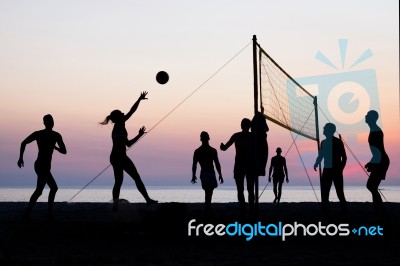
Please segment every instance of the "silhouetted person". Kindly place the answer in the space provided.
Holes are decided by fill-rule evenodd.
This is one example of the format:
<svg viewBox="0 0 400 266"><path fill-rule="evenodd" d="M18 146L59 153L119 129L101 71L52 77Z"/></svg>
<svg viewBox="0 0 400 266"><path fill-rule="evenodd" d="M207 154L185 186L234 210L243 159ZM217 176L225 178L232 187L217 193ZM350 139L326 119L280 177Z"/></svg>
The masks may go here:
<svg viewBox="0 0 400 266"><path fill-rule="evenodd" d="M253 138L253 147L255 159L256 176L265 176L265 169L267 164L268 158L268 150L267 133L269 129L264 116L261 112L257 112L254 116L251 122L251 131Z"/></svg>
<svg viewBox="0 0 400 266"><path fill-rule="evenodd" d="M273 180L273 189L275 197L273 203L279 203L280 201L281 196L282 192L282 185L286 175L286 182L289 183L288 174L285 157L281 156L282 150L279 146L276 150L277 155L271 158L271 162L269 170L269 182L271 182L271 173L274 173L272 174Z"/></svg>
<svg viewBox="0 0 400 266"><path fill-rule="evenodd" d="M209 145L210 138L208 133L203 131L200 135L200 139L202 143L200 147L196 149L193 156L192 173L192 177L191 181L193 184L196 183L197 177L196 178L197 163L199 163L201 167L200 176L201 183L203 188L205 192L205 206L206 212L211 211L211 203L213 191L218 185L214 168L214 163L219 175L219 180L222 185L223 179L221 172L221 168L220 163L218 157L217 150Z"/></svg>
<svg viewBox="0 0 400 266"><path fill-rule="evenodd" d="M114 171L115 183L112 191L114 204L113 211L118 210L119 195L123 180L123 171L127 172L134 180L139 191L143 196L148 204L152 204L158 202L150 198L145 187L135 166L126 153L126 146L130 147L138 140L140 139L145 132L145 127L140 128L138 135L134 138L129 140L127 131L125 127L125 123L137 109L141 100L145 100L148 92L142 92L139 98L133 105L127 114L122 113L120 110L115 110L111 112L101 124L106 125L111 121L114 125L112 132L112 139L113 145L110 157L110 161Z"/></svg>
<svg viewBox="0 0 400 266"><path fill-rule="evenodd" d="M340 202L341 211L344 218L347 216L347 204L344 193L343 176L343 171L346 164L347 158L343 143L340 139L333 136L336 131L336 126L331 123L327 123L323 129L323 133L327 138L321 142L321 149L314 165L314 171L318 167L324 158L324 166L321 179L321 196L322 210L325 218L329 218L329 195L332 181L335 187L337 195Z"/></svg>
<svg viewBox="0 0 400 266"><path fill-rule="evenodd" d="M254 179L254 183L255 203L258 204L258 176L266 176L266 167L268 159L268 150L267 133L269 130L266 120L262 112L257 111L253 117L251 124L251 130L253 141L253 163ZM258 207L257 205L254 211L258 211ZM254 212L255 216L258 212Z"/></svg>
<svg viewBox="0 0 400 266"><path fill-rule="evenodd" d="M236 153L235 157L234 172L234 178L236 183L238 199L239 202L241 215L244 216L246 210L244 192L244 183L245 177L247 182L248 198L250 213L252 214L254 207L254 190L255 174L253 160L252 141L252 135L249 130L251 125L251 121L245 117L241 122L242 131L237 133L233 134L229 140L226 144L221 143L220 148L221 150L225 151L233 144L235 144Z"/></svg>
<svg viewBox="0 0 400 266"><path fill-rule="evenodd" d="M365 121L368 125L370 129L368 140L369 146L372 154L372 158L365 166L370 175L366 185L368 189L372 195L374 207L377 212L381 214L384 210L382 199L378 190L381 181L385 179L386 175L390 162L389 158L385 151L384 146L384 135L381 129L377 124L377 121L380 115L374 110L370 110L365 117Z"/></svg>
<svg viewBox="0 0 400 266"><path fill-rule="evenodd" d="M51 173L51 162L54 149L63 154L67 154L66 148L61 135L57 132L53 131L54 123L53 117L49 114L48 114L43 117L43 122L45 126L45 129L34 132L30 135L21 143L19 160L17 164L20 168L24 166L24 162L23 157L26 145L36 140L38 147L38 155L34 165L34 168L37 175L37 183L36 188L30 199L25 215L26 218L29 218L31 212L37 200L41 195L46 184L49 186L50 190L48 198L48 219L54 219L53 214L53 205L56 193L58 189L57 185Z"/></svg>

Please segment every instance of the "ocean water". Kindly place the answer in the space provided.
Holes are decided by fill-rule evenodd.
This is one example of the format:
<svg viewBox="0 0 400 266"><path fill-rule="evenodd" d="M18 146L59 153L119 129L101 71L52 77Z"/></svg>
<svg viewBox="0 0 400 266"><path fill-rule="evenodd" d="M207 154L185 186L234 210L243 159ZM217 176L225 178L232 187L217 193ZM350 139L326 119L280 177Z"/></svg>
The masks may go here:
<svg viewBox="0 0 400 266"><path fill-rule="evenodd" d="M204 191L198 186L167 187L163 186L149 186L147 189L150 197L161 202L184 202L189 203L204 202ZM83 190L71 200L74 195L79 192L81 188L73 187L59 187L56 197L56 202L110 202L112 199L112 187L89 187ZM315 187L315 194L311 187L303 186L284 186L281 199L281 202L316 202L320 201L320 192L319 188ZM35 188L3 188L0 188L0 202L27 202ZM349 186L345 188L345 195L348 202L371 202L372 198L370 192L363 186ZM225 186L214 190L212 201L221 203L232 202L237 202L236 188L233 186ZM132 186L126 186L121 189L120 198L127 200L132 203L140 203L145 202L143 198L136 188ZM400 202L400 186L393 186L389 187L381 187L381 191L384 197L383 200L390 202ZM274 197L272 186L268 186L261 195L263 187L260 190L260 195L259 202L272 202ZM46 202L49 190L46 187L38 202ZM334 188L332 186L330 197L330 201L338 201ZM245 195L247 199L247 193L245 190Z"/></svg>

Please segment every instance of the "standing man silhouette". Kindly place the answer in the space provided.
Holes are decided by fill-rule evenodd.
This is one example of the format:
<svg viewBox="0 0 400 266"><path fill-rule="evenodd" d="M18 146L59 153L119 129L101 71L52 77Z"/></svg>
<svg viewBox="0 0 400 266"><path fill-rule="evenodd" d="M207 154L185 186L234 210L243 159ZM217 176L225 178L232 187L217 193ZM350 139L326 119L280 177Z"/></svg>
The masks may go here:
<svg viewBox="0 0 400 266"><path fill-rule="evenodd" d="M282 150L279 146L276 150L277 155L271 158L271 162L269 170L269 180L267 181L271 182L271 173L273 172L272 176L273 178L273 189L275 196L273 203L279 203L280 201L281 196L282 192L282 185L284 181L285 175L286 177L286 182L289 183L288 174L285 157L281 156Z"/></svg>
<svg viewBox="0 0 400 266"><path fill-rule="evenodd" d="M368 140L369 146L372 154L372 158L365 166L370 175L366 185L369 191L371 192L375 211L381 214L384 212L384 207L383 202L378 189L381 181L385 180L386 174L390 164L389 158L385 151L383 137L384 139L384 135L381 129L377 124L379 116L378 112L374 110L370 110L365 117L365 121L368 125L370 129Z"/></svg>
<svg viewBox="0 0 400 266"><path fill-rule="evenodd" d="M201 167L200 176L201 183L203 188L205 192L205 209L208 214L212 209L211 202L213 191L218 185L215 174L214 165L217 170L219 177L220 185L224 182L221 172L221 168L220 163L218 157L217 150L209 145L210 136L207 132L203 131L200 135L200 139L202 143L200 147L196 149L193 156L192 173L192 177L191 181L194 185L197 179L196 175L197 167L197 163L199 163Z"/></svg>
<svg viewBox="0 0 400 266"><path fill-rule="evenodd" d="M244 183L245 177L247 182L248 200L249 204L250 214L253 214L254 208L255 196L255 173L253 161L252 144L252 135L250 131L251 123L250 119L244 118L241 122L241 132L234 133L226 144L221 143L220 148L222 151L226 151L232 144L235 144L236 153L235 157L234 172L234 178L236 183L238 200L239 201L241 216L244 217L246 212L246 205L244 194Z"/></svg>
<svg viewBox="0 0 400 266"><path fill-rule="evenodd" d="M37 185L35 190L30 199L25 215L26 218L29 218L31 212L37 200L41 195L46 184L49 186L50 190L48 198L48 219L54 219L53 212L53 205L56 193L58 189L57 185L51 173L51 164L53 151L56 150L62 154L67 154L66 148L61 135L57 132L53 131L54 123L53 117L49 114L48 114L43 117L43 122L45 126L45 129L34 132L30 135L21 143L19 160L17 164L20 168L24 166L24 162L23 157L26 145L36 140L38 147L38 155L34 165L34 168L37 175Z"/></svg>
<svg viewBox="0 0 400 266"><path fill-rule="evenodd" d="M346 164L347 158L343 143L341 140L333 136L336 131L336 126L332 123L327 123L323 129L323 133L327 138L321 142L321 149L314 165L315 172L323 159L324 159L324 166L321 181L321 197L322 211L325 218L329 218L329 195L332 184L334 184L339 201L343 218L347 218L347 204L344 193L343 182L343 170Z"/></svg>

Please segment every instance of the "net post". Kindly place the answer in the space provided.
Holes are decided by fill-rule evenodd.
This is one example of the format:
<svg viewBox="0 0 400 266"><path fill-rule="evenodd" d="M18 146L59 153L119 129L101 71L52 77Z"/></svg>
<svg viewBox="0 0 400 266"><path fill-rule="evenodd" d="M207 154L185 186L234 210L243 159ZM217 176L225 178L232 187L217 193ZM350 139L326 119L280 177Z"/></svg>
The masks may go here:
<svg viewBox="0 0 400 266"><path fill-rule="evenodd" d="M321 147L320 146L319 125L318 112L317 96L314 96L314 102L313 100L315 111L315 116L316 134L316 139L317 143L318 153L318 155ZM321 165L318 166L319 171L319 175L320 183L321 185L322 174L321 169ZM321 192L322 193L322 189L320 187L320 190ZM322 194L321 195L321 199L322 198Z"/></svg>
<svg viewBox="0 0 400 266"><path fill-rule="evenodd" d="M253 35L253 63L254 83L254 115L256 115L258 111L258 75L257 70L258 72L257 59L257 39L256 35ZM255 189L255 196L254 194L255 202L255 210L257 213L259 206L259 186L258 173L256 173L255 180L255 185L254 183ZM257 169L258 164L257 163L258 157L256 153L255 156L255 161L254 159L255 165L254 164L255 170L255 172L257 172L258 167ZM257 145L257 143L254 144Z"/></svg>
<svg viewBox="0 0 400 266"><path fill-rule="evenodd" d="M253 35L253 63L254 81L254 113L255 115L258 111L258 76L257 69L258 71L257 62L257 40L256 35Z"/></svg>

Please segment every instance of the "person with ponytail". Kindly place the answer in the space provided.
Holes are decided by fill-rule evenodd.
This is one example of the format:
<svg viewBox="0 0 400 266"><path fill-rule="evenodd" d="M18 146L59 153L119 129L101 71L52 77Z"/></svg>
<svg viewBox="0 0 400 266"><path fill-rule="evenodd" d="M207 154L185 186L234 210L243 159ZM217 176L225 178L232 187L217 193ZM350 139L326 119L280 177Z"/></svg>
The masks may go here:
<svg viewBox="0 0 400 266"><path fill-rule="evenodd" d="M158 202L150 198L138 172L133 162L126 154L126 146L129 147L139 140L145 133L145 126L141 127L137 136L129 140L127 131L125 127L125 123L137 109L141 101L146 99L148 92L144 91L133 105L127 114L122 113L120 110L114 110L105 118L103 122L100 122L101 125L107 125L110 121L114 124L112 132L112 140L113 144L110 156L110 162L113 168L115 181L112 193L114 202L113 211L117 211L121 186L123 181L123 171L129 174L134 180L139 191L143 196L148 204L153 204Z"/></svg>

